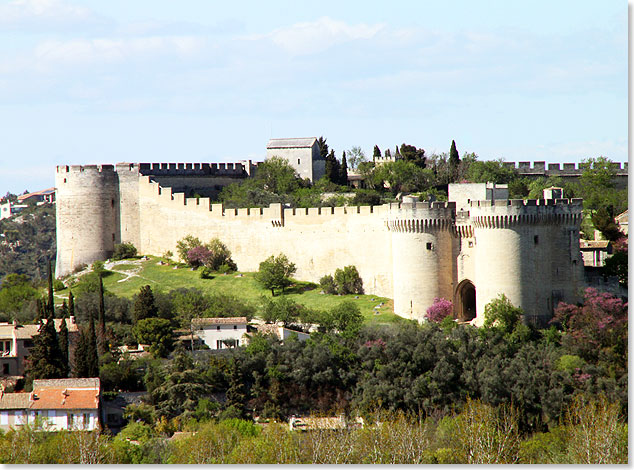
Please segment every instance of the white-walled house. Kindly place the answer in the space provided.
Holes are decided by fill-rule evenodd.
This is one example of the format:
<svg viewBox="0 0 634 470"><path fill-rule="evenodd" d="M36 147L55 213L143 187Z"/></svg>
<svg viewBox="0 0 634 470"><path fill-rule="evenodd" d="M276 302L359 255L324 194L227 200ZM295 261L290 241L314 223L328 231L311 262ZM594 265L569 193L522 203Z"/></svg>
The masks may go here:
<svg viewBox="0 0 634 470"><path fill-rule="evenodd" d="M53 431L66 430L95 430L100 428L100 378L70 378L68 379L37 379L33 381L33 391L29 393L4 393L0 391L0 429L5 430L27 424L33 425L38 418L44 423L45 429Z"/></svg>
<svg viewBox="0 0 634 470"><path fill-rule="evenodd" d="M195 334L212 350L224 349L246 345L247 321L247 317L231 317L227 318L194 318L192 321L192 326Z"/></svg>

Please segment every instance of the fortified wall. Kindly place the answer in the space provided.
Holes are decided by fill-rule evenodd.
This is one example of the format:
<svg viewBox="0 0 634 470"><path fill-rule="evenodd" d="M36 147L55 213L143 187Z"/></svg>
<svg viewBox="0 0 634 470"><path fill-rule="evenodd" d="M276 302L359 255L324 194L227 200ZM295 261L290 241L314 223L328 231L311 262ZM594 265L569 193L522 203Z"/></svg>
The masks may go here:
<svg viewBox="0 0 634 470"><path fill-rule="evenodd" d="M57 167L57 276L66 275L81 265L111 256L116 242L132 242L142 254L162 255L169 250L176 253L176 242L189 234L206 241L216 237L227 245L241 271L257 271L260 262L269 256L284 252L297 266L296 278L316 282L323 276L347 265L355 265L361 275L366 293L394 298L395 313L403 317L421 321L436 296L453 300L458 319L482 324L485 305L502 293L527 312L528 320L543 323L551 317L553 308L559 300L574 302L584 279L579 244L579 226L581 219L581 200L510 200L504 199L470 200L467 206L456 209L456 202L422 202L408 196L400 203L371 206L299 209L273 204L266 208L246 209L228 209L206 197L190 197L167 186L167 182L192 187L204 180L204 187L243 177L247 169L226 166L204 176L202 168L119 164L118 165Z"/></svg>
<svg viewBox="0 0 634 470"><path fill-rule="evenodd" d="M547 164L543 161L536 161L532 163L527 161L519 162L504 162L503 164L509 168L516 169L519 175L523 177L559 177L568 182L577 182L583 172L580 164L576 163L565 163L561 164L557 163ZM628 163L612 162L612 167L616 172L613 182L618 189L627 189L628 177Z"/></svg>

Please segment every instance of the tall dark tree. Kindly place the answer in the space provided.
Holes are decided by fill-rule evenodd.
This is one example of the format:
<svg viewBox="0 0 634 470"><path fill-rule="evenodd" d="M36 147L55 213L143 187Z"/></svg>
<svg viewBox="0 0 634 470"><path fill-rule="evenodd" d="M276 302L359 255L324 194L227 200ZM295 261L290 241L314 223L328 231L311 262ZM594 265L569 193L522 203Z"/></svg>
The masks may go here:
<svg viewBox="0 0 634 470"><path fill-rule="evenodd" d="M242 419L247 417L246 403L247 399L245 388L239 369L235 361L232 361L230 365L229 387L226 392L226 404L227 410L231 409L234 414L234 416Z"/></svg>
<svg viewBox="0 0 634 470"><path fill-rule="evenodd" d="M413 163L420 168L426 168L426 160L425 153L424 149L411 145L403 143L400 148L400 153L401 157L404 161Z"/></svg>
<svg viewBox="0 0 634 470"><path fill-rule="evenodd" d="M69 316L72 317L75 315L74 300L74 296L72 292L69 289L68 306Z"/></svg>
<svg viewBox="0 0 634 470"><path fill-rule="evenodd" d="M373 154L373 160L375 160L377 158L381 158L381 152L379 147L377 146L379 145L375 145L374 147Z"/></svg>
<svg viewBox="0 0 634 470"><path fill-rule="evenodd" d="M27 362L26 375L32 379L44 379L61 378L66 377L67 370L64 364L53 319L47 319L41 325L39 334L33 337L34 344Z"/></svg>
<svg viewBox="0 0 634 470"><path fill-rule="evenodd" d="M398 160L402 158L401 151L400 153L399 148L397 145L396 147L394 156L395 160Z"/></svg>
<svg viewBox="0 0 634 470"><path fill-rule="evenodd" d="M99 377L98 355L95 328L92 310L89 310L89 322L88 326L82 328L79 340L74 354L75 360L75 367L74 376L79 378L84 377Z"/></svg>
<svg viewBox="0 0 634 470"><path fill-rule="evenodd" d="M332 149L326 158L325 167L325 174L328 180L338 185L340 181L340 164L336 157Z"/></svg>
<svg viewBox="0 0 634 470"><path fill-rule="evenodd" d="M58 340L63 366L64 377L67 377L70 369L69 364L69 341L68 330L66 322L66 315L62 310L62 315L60 327L59 329Z"/></svg>
<svg viewBox="0 0 634 470"><path fill-rule="evenodd" d="M55 312L53 291L53 287L52 276L53 278L51 261L49 258L47 265L48 294L48 299L46 307L47 313L47 318L55 318Z"/></svg>
<svg viewBox="0 0 634 470"><path fill-rule="evenodd" d="M98 288L99 302L99 306L98 321L99 321L97 338L98 342L98 350L99 356L103 355L109 352L108 342L106 336L105 313L104 297L103 282L101 276L99 276L99 284Z"/></svg>
<svg viewBox="0 0 634 470"><path fill-rule="evenodd" d="M327 142L326 144L327 139L322 136L320 136L318 140L319 150L320 148L320 154L321 158L325 160L327 157L329 152L329 148Z"/></svg>
<svg viewBox="0 0 634 470"><path fill-rule="evenodd" d="M391 153L390 149L386 149L385 151L385 155L383 155L387 158L390 158L391 157Z"/></svg>
<svg viewBox="0 0 634 470"><path fill-rule="evenodd" d="M39 296L36 300L36 322L41 322L45 319L46 315L45 301L40 297Z"/></svg>
<svg viewBox="0 0 634 470"><path fill-rule="evenodd" d="M339 171L339 184L347 187L348 177L346 153L344 150L341 163Z"/></svg>
<svg viewBox="0 0 634 470"><path fill-rule="evenodd" d="M60 314L61 318L68 318L69 314L69 311L67 302L64 298L63 303L60 309Z"/></svg>
<svg viewBox="0 0 634 470"><path fill-rule="evenodd" d="M449 163L453 171L457 169L459 164L460 164L460 160L458 152L456 147L455 140L452 140L449 157Z"/></svg>
<svg viewBox="0 0 634 470"><path fill-rule="evenodd" d="M158 312L151 287L148 285L141 287L139 294L136 297L133 311L135 323L143 319L155 317L157 316Z"/></svg>

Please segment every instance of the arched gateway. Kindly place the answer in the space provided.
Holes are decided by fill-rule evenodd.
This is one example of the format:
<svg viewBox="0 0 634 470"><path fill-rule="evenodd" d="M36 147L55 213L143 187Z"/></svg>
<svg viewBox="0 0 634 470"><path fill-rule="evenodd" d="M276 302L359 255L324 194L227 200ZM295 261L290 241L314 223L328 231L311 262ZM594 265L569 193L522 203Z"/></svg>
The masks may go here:
<svg viewBox="0 0 634 470"><path fill-rule="evenodd" d="M455 307L456 318L460 321L470 321L474 319L476 315L476 291L475 287L471 281L465 278L458 286L456 290L454 303Z"/></svg>

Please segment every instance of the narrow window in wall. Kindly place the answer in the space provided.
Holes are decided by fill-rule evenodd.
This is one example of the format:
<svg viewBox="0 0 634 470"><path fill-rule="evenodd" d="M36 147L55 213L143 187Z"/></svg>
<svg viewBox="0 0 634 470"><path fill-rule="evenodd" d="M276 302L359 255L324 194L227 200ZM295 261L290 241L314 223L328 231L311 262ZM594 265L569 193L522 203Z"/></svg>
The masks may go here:
<svg viewBox="0 0 634 470"><path fill-rule="evenodd" d="M111 205L114 209L115 201L113 198L111 201Z"/></svg>
<svg viewBox="0 0 634 470"><path fill-rule="evenodd" d="M9 364L5 363L3 365L3 375L10 375L10 368Z"/></svg>
<svg viewBox="0 0 634 470"><path fill-rule="evenodd" d="M217 331L220 331L220 326L217 326Z"/></svg>
<svg viewBox="0 0 634 470"><path fill-rule="evenodd" d="M469 248L473 247L473 241L469 241L468 243L468 247L471 247Z"/></svg>
<svg viewBox="0 0 634 470"><path fill-rule="evenodd" d="M538 245L539 241L539 239L538 235L535 235L534 238L534 244L537 245Z"/></svg>
<svg viewBox="0 0 634 470"><path fill-rule="evenodd" d="M298 159L298 165L300 165L300 159Z"/></svg>
<svg viewBox="0 0 634 470"><path fill-rule="evenodd" d="M432 244L431 242L427 242L426 245L426 249L428 250L432 250Z"/></svg>
<svg viewBox="0 0 634 470"><path fill-rule="evenodd" d="M112 240L114 243L115 239L115 235L113 232L112 236Z"/></svg>
<svg viewBox="0 0 634 470"><path fill-rule="evenodd" d="M234 325L234 330L238 329L237 328L237 325Z"/></svg>

